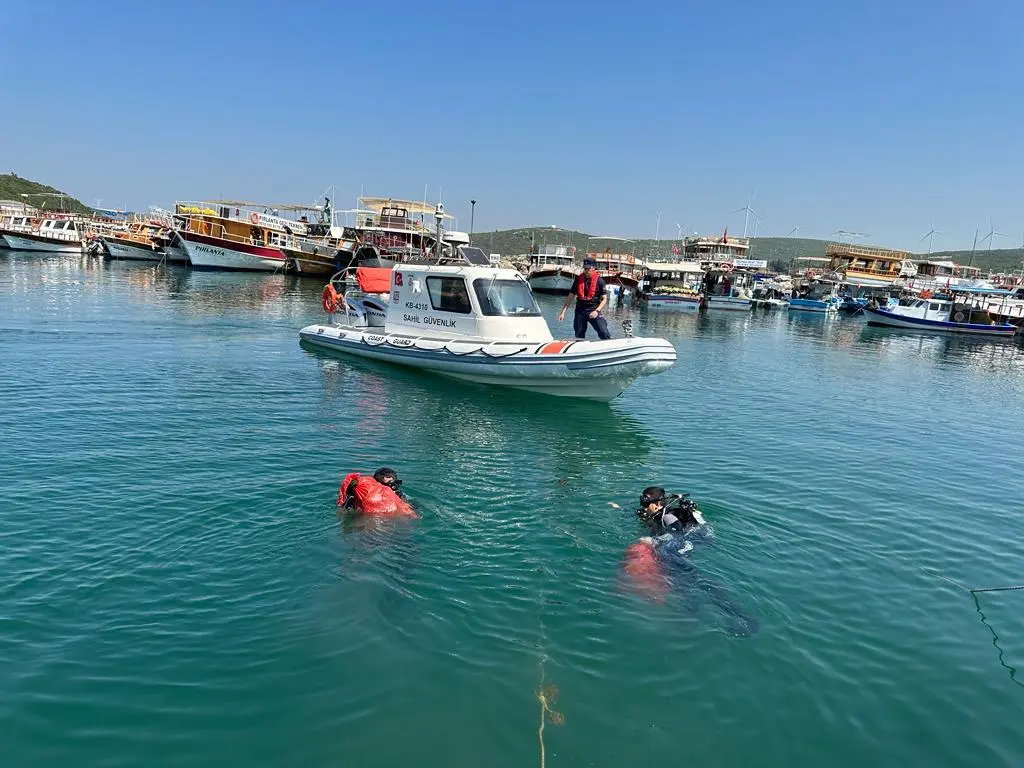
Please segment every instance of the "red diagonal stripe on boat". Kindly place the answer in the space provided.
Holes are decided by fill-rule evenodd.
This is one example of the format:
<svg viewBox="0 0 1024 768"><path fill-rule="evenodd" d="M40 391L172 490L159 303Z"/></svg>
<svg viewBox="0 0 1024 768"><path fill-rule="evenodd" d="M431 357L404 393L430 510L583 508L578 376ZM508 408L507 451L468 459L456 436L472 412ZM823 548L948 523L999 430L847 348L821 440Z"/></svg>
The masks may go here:
<svg viewBox="0 0 1024 768"><path fill-rule="evenodd" d="M568 345L572 343L571 341L552 341L542 346L538 353L541 354L556 354L563 351Z"/></svg>

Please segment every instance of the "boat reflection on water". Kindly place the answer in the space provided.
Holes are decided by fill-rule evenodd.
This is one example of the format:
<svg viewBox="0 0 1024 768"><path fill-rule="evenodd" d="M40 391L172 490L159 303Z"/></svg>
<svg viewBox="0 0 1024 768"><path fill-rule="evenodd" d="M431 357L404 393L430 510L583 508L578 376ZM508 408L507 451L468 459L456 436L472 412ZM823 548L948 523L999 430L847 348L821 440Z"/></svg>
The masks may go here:
<svg viewBox="0 0 1024 768"><path fill-rule="evenodd" d="M858 339L863 349L872 351L876 354L904 358L930 359L939 365L966 366L990 372L1024 373L1024 350L1019 339L994 337L974 337L963 335L929 335L911 331L903 332L898 329L872 327L864 325Z"/></svg>
<svg viewBox="0 0 1024 768"><path fill-rule="evenodd" d="M545 457L544 467L532 466L531 471L542 470L552 481L564 485L598 470L602 462L620 460L624 455L639 461L659 443L639 421L607 404L566 398L550 398L516 390L449 380L423 371L369 360L327 355L303 341L302 348L318 365L322 373L325 403L344 398L357 400L359 444L431 446L430 457L417 457L416 463L475 477L485 477L494 472L512 477L518 469L507 462L509 454L535 455L539 450Z"/></svg>
<svg viewBox="0 0 1024 768"><path fill-rule="evenodd" d="M651 334L674 339L692 339L702 335L700 325L703 318L696 312L677 312L653 310L641 308L631 310L634 323L634 333ZM611 325L613 332L618 332L621 324Z"/></svg>
<svg viewBox="0 0 1024 768"><path fill-rule="evenodd" d="M310 293L296 277L282 273L264 274L251 272L205 271L175 267L168 269L168 273L176 275L171 282L173 289L170 294L170 299L184 306L189 314L200 315L217 315L229 311L259 311L262 318L287 319L298 317L308 317L311 304Z"/></svg>

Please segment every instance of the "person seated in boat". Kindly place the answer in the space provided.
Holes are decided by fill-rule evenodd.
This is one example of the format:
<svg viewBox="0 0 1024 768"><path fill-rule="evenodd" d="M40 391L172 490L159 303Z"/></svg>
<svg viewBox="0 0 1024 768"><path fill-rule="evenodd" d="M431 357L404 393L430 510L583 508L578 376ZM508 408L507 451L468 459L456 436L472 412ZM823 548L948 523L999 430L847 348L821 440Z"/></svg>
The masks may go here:
<svg viewBox="0 0 1024 768"><path fill-rule="evenodd" d="M603 340L612 338L607 323L601 312L607 301L605 281L598 275L596 260L588 258L583 261L583 271L577 276L558 316L559 321L563 321L570 303L574 297L576 301L573 325L575 337L582 340L586 337L588 325L593 326L599 338Z"/></svg>
<svg viewBox="0 0 1024 768"><path fill-rule="evenodd" d="M380 517L418 517L415 512L405 499L401 489L402 482L392 468L382 467L371 476L349 473L343 479L338 493L337 504L339 508L362 515Z"/></svg>
<svg viewBox="0 0 1024 768"><path fill-rule="evenodd" d="M471 312L471 308L468 294L466 291L464 282L460 279L458 280L449 280L443 281L440 302L438 309L445 311L461 313L466 314Z"/></svg>
<svg viewBox="0 0 1024 768"><path fill-rule="evenodd" d="M695 503L688 498L688 494L667 494L662 486L649 486L642 492L636 515L654 537L670 533L683 533L696 527L705 525L705 521Z"/></svg>

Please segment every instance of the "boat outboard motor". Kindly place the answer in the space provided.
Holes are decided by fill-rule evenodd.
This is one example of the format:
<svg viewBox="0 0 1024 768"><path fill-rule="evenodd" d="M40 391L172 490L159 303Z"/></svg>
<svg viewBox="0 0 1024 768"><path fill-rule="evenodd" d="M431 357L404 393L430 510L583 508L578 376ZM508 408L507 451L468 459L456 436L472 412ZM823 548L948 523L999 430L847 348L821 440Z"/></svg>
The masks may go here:
<svg viewBox="0 0 1024 768"><path fill-rule="evenodd" d="M366 311L361 297L354 297L346 295L344 298L345 318L345 324L355 327L367 327L367 322Z"/></svg>
<svg viewBox="0 0 1024 768"><path fill-rule="evenodd" d="M345 295L345 305L347 316L347 324L356 327L385 327L386 305L375 297Z"/></svg>

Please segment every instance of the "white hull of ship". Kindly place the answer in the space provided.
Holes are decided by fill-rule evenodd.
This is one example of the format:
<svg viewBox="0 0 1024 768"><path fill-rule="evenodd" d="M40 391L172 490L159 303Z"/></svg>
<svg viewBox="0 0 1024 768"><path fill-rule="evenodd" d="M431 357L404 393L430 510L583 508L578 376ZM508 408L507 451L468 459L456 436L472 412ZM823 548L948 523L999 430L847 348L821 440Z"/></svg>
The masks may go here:
<svg viewBox="0 0 1024 768"><path fill-rule="evenodd" d="M750 311L752 304L751 299L731 296L708 296L706 307L710 310L743 311Z"/></svg>
<svg viewBox="0 0 1024 768"><path fill-rule="evenodd" d="M203 268L257 271L272 271L283 270L285 263L285 257L282 251L260 246L246 246L242 245L235 247L227 241L204 237L200 242L191 232L187 235L179 233L179 241L183 247L193 267Z"/></svg>
<svg viewBox="0 0 1024 768"><path fill-rule="evenodd" d="M82 253L82 242L78 240L65 240L47 239L34 237L30 238L8 232L4 234L4 238L10 248L15 250L60 253Z"/></svg>
<svg viewBox="0 0 1024 768"><path fill-rule="evenodd" d="M162 253L154 248L138 244L131 244L104 237L101 239L106 247L111 258L127 260L158 261L162 258Z"/></svg>
<svg viewBox="0 0 1024 768"><path fill-rule="evenodd" d="M561 294L567 294L571 292L576 275L571 271L564 269L543 269L529 275L527 279L533 291L542 293Z"/></svg>

